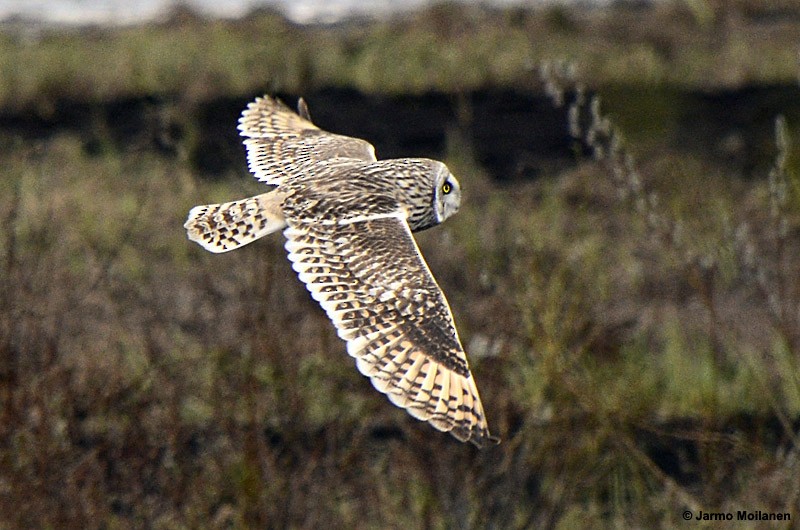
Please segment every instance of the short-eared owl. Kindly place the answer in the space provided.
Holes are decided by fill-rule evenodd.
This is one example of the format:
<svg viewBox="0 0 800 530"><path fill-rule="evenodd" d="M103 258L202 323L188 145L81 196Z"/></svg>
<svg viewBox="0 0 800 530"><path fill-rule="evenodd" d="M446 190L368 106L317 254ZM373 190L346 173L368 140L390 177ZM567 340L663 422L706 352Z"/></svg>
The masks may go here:
<svg viewBox="0 0 800 530"><path fill-rule="evenodd" d="M276 187L267 193L228 203L193 207L185 224L189 238L215 254L230 251L275 231L283 230L289 258L300 279L329 316L362 374L368 376L377 390L415 417L478 447L495 440L489 433L480 398L446 300L415 243L412 233L437 225L458 211L461 195L459 183L443 163L428 159L403 159L377 160L373 146L364 140L329 133L314 126L302 98L296 114L277 100L265 96L250 103L242 115L238 127L246 146L250 169L259 180Z"/></svg>

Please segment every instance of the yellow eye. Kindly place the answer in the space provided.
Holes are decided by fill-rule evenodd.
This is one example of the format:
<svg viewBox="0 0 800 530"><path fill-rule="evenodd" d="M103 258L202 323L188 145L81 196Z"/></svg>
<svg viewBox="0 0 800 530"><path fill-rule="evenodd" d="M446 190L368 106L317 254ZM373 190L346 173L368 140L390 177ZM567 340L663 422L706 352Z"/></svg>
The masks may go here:
<svg viewBox="0 0 800 530"><path fill-rule="evenodd" d="M444 194L448 194L452 191L452 187L450 183L449 182L445 182L442 186L442 191Z"/></svg>

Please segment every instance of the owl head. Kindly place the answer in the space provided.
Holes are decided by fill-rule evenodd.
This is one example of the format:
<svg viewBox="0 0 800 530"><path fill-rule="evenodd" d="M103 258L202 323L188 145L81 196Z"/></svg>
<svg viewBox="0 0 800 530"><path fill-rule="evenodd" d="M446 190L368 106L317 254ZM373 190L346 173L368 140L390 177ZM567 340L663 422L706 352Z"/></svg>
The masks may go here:
<svg viewBox="0 0 800 530"><path fill-rule="evenodd" d="M438 223L442 222L458 211L461 201L461 190L459 182L449 170L445 164L437 162L437 168L434 179L434 194L433 209Z"/></svg>

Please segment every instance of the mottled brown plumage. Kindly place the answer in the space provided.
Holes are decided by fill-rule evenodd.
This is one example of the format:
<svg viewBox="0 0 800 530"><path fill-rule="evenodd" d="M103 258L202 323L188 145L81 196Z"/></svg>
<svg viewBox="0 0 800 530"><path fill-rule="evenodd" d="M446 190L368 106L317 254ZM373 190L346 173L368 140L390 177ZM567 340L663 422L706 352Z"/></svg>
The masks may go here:
<svg viewBox="0 0 800 530"><path fill-rule="evenodd" d="M226 252L283 228L289 258L300 279L327 313L362 373L397 406L462 440L481 446L495 439L489 433L482 405L446 300L419 251L411 233L438 224L457 211L460 201L460 185L443 163L427 159L399 159L376 161L373 147L367 141L324 132L311 123L307 107L301 99L297 115L276 100L264 96L249 104L238 125L247 148L250 170L261 180L278 188L253 198L221 204L194 207L185 225L190 238L212 252Z"/></svg>

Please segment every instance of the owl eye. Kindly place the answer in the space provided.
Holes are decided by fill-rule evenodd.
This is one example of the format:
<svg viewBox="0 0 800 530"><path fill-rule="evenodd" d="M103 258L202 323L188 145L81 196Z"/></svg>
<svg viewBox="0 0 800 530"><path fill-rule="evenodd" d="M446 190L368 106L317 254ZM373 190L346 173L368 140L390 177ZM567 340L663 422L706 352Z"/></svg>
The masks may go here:
<svg viewBox="0 0 800 530"><path fill-rule="evenodd" d="M452 190L452 186L449 182L445 182L442 186L442 192L445 194L449 194Z"/></svg>

